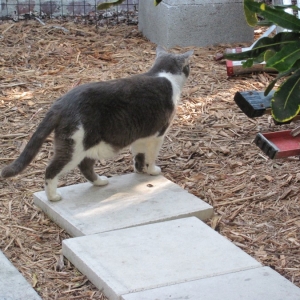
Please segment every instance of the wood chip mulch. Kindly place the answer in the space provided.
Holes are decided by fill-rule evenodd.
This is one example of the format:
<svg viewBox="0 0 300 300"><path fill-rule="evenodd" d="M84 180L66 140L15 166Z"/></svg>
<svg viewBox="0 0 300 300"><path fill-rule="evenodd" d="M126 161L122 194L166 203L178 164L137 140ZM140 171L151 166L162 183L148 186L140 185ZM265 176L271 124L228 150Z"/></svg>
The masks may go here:
<svg viewBox="0 0 300 300"><path fill-rule="evenodd" d="M224 61L214 61L215 54L237 45L222 45L217 47L192 47L195 51L191 65L191 75L184 89L177 116L161 150L158 163L166 177L213 206L216 215L207 223L218 232L264 265L269 266L300 287L300 219L299 190L300 182L299 157L294 157L278 160L270 160L254 145L253 140L258 132L267 132L293 128L298 124L276 126L268 115L255 119L250 119L240 111L233 101L233 96L237 91L252 90L263 90L275 75L263 73L246 75L231 78L227 77ZM1 126L0 169L19 155L50 105L60 96L76 85L87 82L112 79L144 72L152 65L155 57L155 45L142 37L135 26L120 26L108 28L96 28L69 22L60 24L53 20L44 26L36 21L13 22L0 22L0 121ZM44 213L33 204L32 193L42 190L45 167L52 155L52 136L50 136L35 159L21 175L8 180L0 179L0 249L27 279L43 299L106 299L104 295L61 255L61 242L70 236L48 218ZM112 160L98 162L96 169L98 173L110 176L133 172L131 154L126 150ZM76 169L61 179L60 186L75 184L86 181ZM191 49L174 48L173 52Z"/></svg>

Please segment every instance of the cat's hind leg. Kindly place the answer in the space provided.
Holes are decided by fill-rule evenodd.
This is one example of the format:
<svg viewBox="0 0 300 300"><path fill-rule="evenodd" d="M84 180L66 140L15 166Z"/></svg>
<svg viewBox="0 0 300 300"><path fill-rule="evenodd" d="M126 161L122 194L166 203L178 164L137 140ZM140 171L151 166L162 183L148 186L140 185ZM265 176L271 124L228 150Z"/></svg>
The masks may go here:
<svg viewBox="0 0 300 300"><path fill-rule="evenodd" d="M86 158L83 159L78 166L80 170L87 180L91 182L94 185L98 186L102 186L108 184L108 180L107 177L103 176L98 176L94 171L94 166L95 160L86 157Z"/></svg>
<svg viewBox="0 0 300 300"><path fill-rule="evenodd" d="M147 173L151 175L157 175L161 173L161 169L155 163L156 157L157 159L158 154L163 142L163 136L151 136L153 137L143 138L138 140L133 143L131 147L132 153L134 157L134 166L135 172L141 173L143 172Z"/></svg>
<svg viewBox="0 0 300 300"><path fill-rule="evenodd" d="M48 200L53 201L57 201L61 200L61 195L57 191L57 187L58 181L60 176L75 168L80 162L83 158L81 152L76 148L76 144L73 139L67 138L69 139L65 139L55 138L55 153L53 158L49 164L46 169L45 178L45 190Z"/></svg>
<svg viewBox="0 0 300 300"><path fill-rule="evenodd" d="M57 188L59 177L64 173L74 168L70 166L69 166L68 162L61 158L56 155L54 157L46 169L45 180L45 190L48 200L53 201L57 201L61 200L61 195L57 192Z"/></svg>

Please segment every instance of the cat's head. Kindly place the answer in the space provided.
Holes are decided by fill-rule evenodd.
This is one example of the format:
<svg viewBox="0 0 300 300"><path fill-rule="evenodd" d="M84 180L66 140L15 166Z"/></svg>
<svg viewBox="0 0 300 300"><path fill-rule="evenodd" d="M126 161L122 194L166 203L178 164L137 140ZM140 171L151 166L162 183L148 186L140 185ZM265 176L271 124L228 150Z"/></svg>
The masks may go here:
<svg viewBox="0 0 300 300"><path fill-rule="evenodd" d="M189 75L190 71L189 64L191 55L192 57L193 51L191 50L181 54L170 53L166 51L163 47L159 46L157 46L156 51L156 60L154 66L156 72L164 72L171 73L175 75L179 75L184 74L187 78Z"/></svg>

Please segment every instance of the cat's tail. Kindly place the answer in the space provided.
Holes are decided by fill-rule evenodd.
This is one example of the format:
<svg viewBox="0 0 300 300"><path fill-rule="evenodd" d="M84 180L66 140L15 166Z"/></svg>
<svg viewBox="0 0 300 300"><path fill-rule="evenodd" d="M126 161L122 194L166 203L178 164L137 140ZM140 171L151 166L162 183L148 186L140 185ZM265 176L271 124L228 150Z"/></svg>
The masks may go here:
<svg viewBox="0 0 300 300"><path fill-rule="evenodd" d="M37 154L42 145L45 140L55 128L58 123L59 118L59 114L55 113L50 110L46 115L31 138L18 158L9 165L3 168L1 172L1 177L6 178L15 176L21 172L27 167Z"/></svg>

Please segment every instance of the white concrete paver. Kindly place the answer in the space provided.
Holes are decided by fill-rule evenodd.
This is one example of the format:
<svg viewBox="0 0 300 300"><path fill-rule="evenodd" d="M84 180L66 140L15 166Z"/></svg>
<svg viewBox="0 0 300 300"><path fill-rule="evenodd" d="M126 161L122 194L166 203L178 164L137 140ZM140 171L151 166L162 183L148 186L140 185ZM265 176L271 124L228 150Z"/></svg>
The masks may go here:
<svg viewBox="0 0 300 300"><path fill-rule="evenodd" d="M63 241L63 254L84 274L93 282L96 287L103 290L110 300L119 300L121 296L136 292L157 288L224 274L261 267L261 264L195 217L187 218L140 226L70 239Z"/></svg>
<svg viewBox="0 0 300 300"><path fill-rule="evenodd" d="M34 196L34 203L39 207L55 222L73 236L80 236L109 231L146 224L192 216L205 220L211 217L213 213L213 208L203 201L162 176L151 176L143 174L128 174L109 178L109 185L101 187L96 187L88 183L78 184L58 189L64 199L58 202L52 202L48 201L44 191L35 193Z"/></svg>
<svg viewBox="0 0 300 300"><path fill-rule="evenodd" d="M296 300L300 299L300 289L268 267L262 267L261 264L198 219L206 220L213 215L212 207L162 176L155 177L138 174L128 174L110 178L108 187L95 187L88 183L64 187L59 190L63 197L62 201L53 203L48 201L44 192L34 193L35 204L41 208L59 225L72 235L77 237L63 241L63 254L100 289L112 300L164 300L168 299L213 300L217 299L228 300ZM12 294L5 294L3 299L1 284L6 286L5 281L1 282L1 258L0 261L0 299L10 300L15 299L25 299ZM40 299L33 289L30 291L36 294L25 298L27 299ZM15 291L16 284L11 285ZM22 280L28 283L20 274Z"/></svg>
<svg viewBox="0 0 300 300"><path fill-rule="evenodd" d="M21 274L11 263L0 250L0 299L3 300L33 300L42 300L39 296L31 286Z"/></svg>
<svg viewBox="0 0 300 300"><path fill-rule="evenodd" d="M219 299L226 300L300 300L300 289L289 281L267 266L253 269L202 279L143 291L129 294L122 296L122 300L176 300L180 299L199 300L215 300Z"/></svg>

